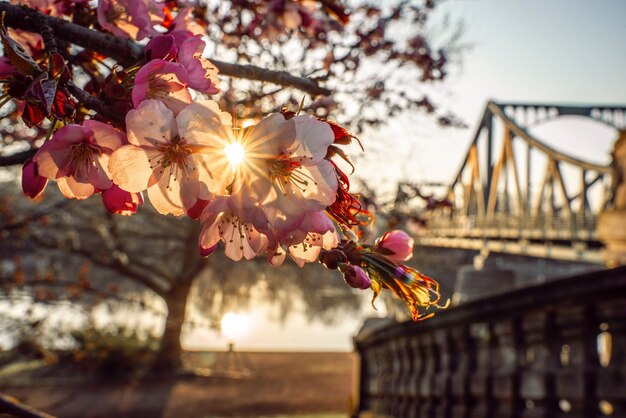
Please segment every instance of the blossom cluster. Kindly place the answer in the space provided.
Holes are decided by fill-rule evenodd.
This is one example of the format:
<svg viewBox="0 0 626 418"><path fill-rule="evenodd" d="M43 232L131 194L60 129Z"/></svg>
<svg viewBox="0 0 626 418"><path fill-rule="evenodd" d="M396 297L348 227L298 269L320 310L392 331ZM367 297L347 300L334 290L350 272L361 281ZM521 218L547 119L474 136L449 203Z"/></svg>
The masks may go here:
<svg viewBox="0 0 626 418"><path fill-rule="evenodd" d="M249 259L264 255L272 266L281 266L288 254L298 266L318 261L328 268L340 270L347 284L357 289L373 289L375 297L386 287L409 306L415 320L427 317L417 309L437 305L440 298L436 281L403 264L412 256L413 240L402 231L389 231L373 245L358 243L358 229L372 219L351 191L349 177L334 159L348 160L341 148L355 139L344 127L314 116L285 110L272 114L247 127L239 126L212 96L220 92L217 68L203 56L206 44L201 35L194 33L194 22L184 7L173 18L168 7L151 0L101 0L97 10L99 26L117 36L138 39L149 37L143 62L127 69L114 68L98 85L85 87L95 97L114 104L122 118L76 113L76 103L69 98L71 70L61 55L52 53L45 63L31 58L2 27L2 42L11 53L0 64L0 78L6 83L10 96L39 111L36 118L23 111L22 116L33 127L47 117L50 121L50 136L23 166L22 184L25 195L35 198L42 194L49 180L54 180L64 197L83 200L99 193L108 212L131 216L143 203L144 194L156 211L163 215L187 216L203 224L197 245L201 256L210 256L222 242L226 256L234 260ZM30 4L49 14L62 14L70 7L86 6L83 1L42 1ZM154 29L158 24L166 29L166 33Z"/></svg>

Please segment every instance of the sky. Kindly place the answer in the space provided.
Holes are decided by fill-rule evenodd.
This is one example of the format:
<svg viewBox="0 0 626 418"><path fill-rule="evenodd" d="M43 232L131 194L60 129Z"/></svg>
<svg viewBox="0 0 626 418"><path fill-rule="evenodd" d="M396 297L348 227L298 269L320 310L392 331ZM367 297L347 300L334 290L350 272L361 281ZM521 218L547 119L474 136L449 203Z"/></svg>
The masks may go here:
<svg viewBox="0 0 626 418"><path fill-rule="evenodd" d="M357 158L357 173L377 173L377 177L368 177L368 183L383 189L393 190L398 180L450 182L466 153L477 122L488 100L574 104L626 104L626 0L447 0L438 9L434 19L441 21L447 13L453 21L463 21L466 29L461 42L471 46L463 55L461 63L453 67L447 81L433 89L435 99L443 110L450 110L467 122L469 129L443 129L427 118L411 115L402 117L376 132L364 135L365 154ZM351 337L359 328L365 315L379 314L366 305L364 316L350 317L336 325L326 326L318 322L311 324L302 315L295 313L285 325L268 320L268 307L260 305L253 312L241 312L249 321L248 329L239 338L239 348L251 350L317 350L348 351L352 349ZM616 132L590 121L569 121L535 128L533 132L558 149L599 163L608 163L608 154ZM197 349L225 344L225 339L213 332L198 331L184 339L185 347ZM388 138L403 138L402 143L390 147Z"/></svg>

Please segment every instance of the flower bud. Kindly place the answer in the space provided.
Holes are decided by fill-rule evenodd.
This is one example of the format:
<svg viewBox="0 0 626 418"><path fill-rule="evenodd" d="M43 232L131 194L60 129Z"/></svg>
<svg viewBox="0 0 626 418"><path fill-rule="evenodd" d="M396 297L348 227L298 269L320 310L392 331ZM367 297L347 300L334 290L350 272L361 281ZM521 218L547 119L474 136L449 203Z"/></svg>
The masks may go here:
<svg viewBox="0 0 626 418"><path fill-rule="evenodd" d="M22 168L22 179L21 181L24 194L32 198L35 198L41 195L47 185L48 179L39 175L37 164L29 158L24 164Z"/></svg>
<svg viewBox="0 0 626 418"><path fill-rule="evenodd" d="M339 263L343 263L347 261L347 257L344 252L338 249L327 250L323 249L320 252L318 259L326 268L333 270L338 269Z"/></svg>
<svg viewBox="0 0 626 418"><path fill-rule="evenodd" d="M365 271L360 267L342 263L339 266L339 270L343 273L344 279L348 285L354 288L361 289L367 289L370 287L371 281L369 277Z"/></svg>
<svg viewBox="0 0 626 418"><path fill-rule="evenodd" d="M376 252L380 253L393 262L400 263L406 261L412 257L414 241L407 233L401 230L394 230L386 233L376 241Z"/></svg>
<svg viewBox="0 0 626 418"><path fill-rule="evenodd" d="M131 193L121 189L115 183L108 189L102 191L102 200L107 211L113 214L119 214L129 216L136 213L139 205L143 203L143 199L140 193Z"/></svg>

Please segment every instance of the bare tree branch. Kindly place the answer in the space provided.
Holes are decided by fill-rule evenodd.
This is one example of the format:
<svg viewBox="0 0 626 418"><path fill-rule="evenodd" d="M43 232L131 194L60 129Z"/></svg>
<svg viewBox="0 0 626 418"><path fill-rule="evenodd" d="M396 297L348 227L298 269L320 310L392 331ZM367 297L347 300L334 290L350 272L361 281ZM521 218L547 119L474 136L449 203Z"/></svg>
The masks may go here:
<svg viewBox="0 0 626 418"><path fill-rule="evenodd" d="M24 6L18 6L2 2L0 6L0 13L5 13L5 24L10 27L38 33L41 29L41 22L45 22L55 35L60 39L109 56L124 65L134 64L144 59L144 47L130 40L119 38L80 26L58 18L41 14L34 10ZM308 78L295 76L283 71L273 71L250 65L242 65L210 59L212 63L218 68L221 74L229 76L278 84L297 88L312 95L330 95L330 90L322 87L314 80Z"/></svg>

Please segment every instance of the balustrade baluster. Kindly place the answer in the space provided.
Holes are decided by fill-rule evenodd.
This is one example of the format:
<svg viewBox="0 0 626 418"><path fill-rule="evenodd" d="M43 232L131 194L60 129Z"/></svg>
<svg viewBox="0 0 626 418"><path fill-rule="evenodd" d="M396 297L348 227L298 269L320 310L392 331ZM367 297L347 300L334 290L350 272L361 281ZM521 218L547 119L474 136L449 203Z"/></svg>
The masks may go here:
<svg viewBox="0 0 626 418"><path fill-rule="evenodd" d="M596 396L598 403L599 416L605 416L626 417L626 296L615 299L601 302L596 307L596 313L600 325L597 331L596 348L598 356L596 366Z"/></svg>
<svg viewBox="0 0 626 418"><path fill-rule="evenodd" d="M470 375L475 369L475 350L474 345L469 333L469 328L465 327L456 327L451 330L451 337L457 350L457 364L455 372L451 375L451 397L453 404L451 418L465 418L472 406L472 399L469 392L470 382Z"/></svg>
<svg viewBox="0 0 626 418"><path fill-rule="evenodd" d="M436 418L446 418L450 417L452 404L451 399L451 381L456 365L456 358L457 354L448 328L435 331L435 340L437 344L437 349L439 353L439 366L435 376L434 392L437 399L437 405L434 416Z"/></svg>
<svg viewBox="0 0 626 418"><path fill-rule="evenodd" d="M432 416L434 404L433 403L433 391L434 379L437 368L437 359L435 350L436 350L432 333L428 332L421 336L422 355L424 359L424 366L419 381L419 387L420 401L418 405L419 413L416 415L421 418L431 418Z"/></svg>
<svg viewBox="0 0 626 418"><path fill-rule="evenodd" d="M553 315L546 311L534 311L523 317L522 328L524 333L523 350L523 361L521 367L521 382L520 393L524 403L521 418L550 418L554 416L556 404L555 391L555 372L558 365L557 350L560 350L560 345L554 343L554 326Z"/></svg>
<svg viewBox="0 0 626 418"><path fill-rule="evenodd" d="M469 417L474 418L490 418L493 412L492 373L493 342L492 331L488 322L478 322L470 325L470 334L474 341L476 352L476 367L471 375L470 382L470 392L475 404L470 413Z"/></svg>
<svg viewBox="0 0 626 418"><path fill-rule="evenodd" d="M520 393L519 389L520 383L519 369L521 344L520 328L517 320L497 321L493 327L495 346L492 368L494 369L493 376L494 417L499 418L517 418L520 407Z"/></svg>
<svg viewBox="0 0 626 418"><path fill-rule="evenodd" d="M596 355L595 347L596 329L592 322L592 310L586 306L569 306L565 305L558 308L555 319L558 327L561 345L560 360L560 366L556 374L556 394L558 401L559 411L556 417L571 418L587 418L595 416L594 383L592 377L594 356Z"/></svg>

